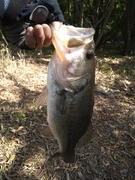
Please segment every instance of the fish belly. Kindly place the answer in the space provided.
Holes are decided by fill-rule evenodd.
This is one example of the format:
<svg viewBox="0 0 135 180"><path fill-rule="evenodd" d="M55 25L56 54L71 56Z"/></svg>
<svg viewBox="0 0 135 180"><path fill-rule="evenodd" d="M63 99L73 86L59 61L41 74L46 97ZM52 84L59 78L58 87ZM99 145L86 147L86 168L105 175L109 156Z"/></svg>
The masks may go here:
<svg viewBox="0 0 135 180"><path fill-rule="evenodd" d="M74 149L76 145L79 140L85 133L88 127L91 123L91 118L93 109L94 101L93 89L94 85L89 83L83 89L78 92L68 92L62 89L53 78L50 66L51 66L51 62L50 62L48 70L48 94L47 111L48 117L47 117L50 128L55 138L57 139L59 147L60 154L67 157L74 153Z"/></svg>

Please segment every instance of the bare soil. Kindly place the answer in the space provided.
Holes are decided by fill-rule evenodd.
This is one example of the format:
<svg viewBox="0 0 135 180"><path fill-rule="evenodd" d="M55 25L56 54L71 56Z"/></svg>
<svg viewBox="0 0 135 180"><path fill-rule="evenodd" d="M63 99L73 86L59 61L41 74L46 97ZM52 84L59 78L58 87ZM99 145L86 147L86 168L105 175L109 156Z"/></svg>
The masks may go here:
<svg viewBox="0 0 135 180"><path fill-rule="evenodd" d="M95 103L92 121L94 132L91 142L86 146L80 149L76 149L76 161L72 164L65 164L62 159L50 159L51 155L58 149L57 141L45 139L42 135L44 127L47 123L46 118L46 106L40 109L34 108L34 102L46 84L47 69L50 58L46 57L42 58L39 57L33 58L20 59L19 61L11 61L0 69L0 180L135 180L135 57L103 57L97 56L96 80L95 89Z"/></svg>

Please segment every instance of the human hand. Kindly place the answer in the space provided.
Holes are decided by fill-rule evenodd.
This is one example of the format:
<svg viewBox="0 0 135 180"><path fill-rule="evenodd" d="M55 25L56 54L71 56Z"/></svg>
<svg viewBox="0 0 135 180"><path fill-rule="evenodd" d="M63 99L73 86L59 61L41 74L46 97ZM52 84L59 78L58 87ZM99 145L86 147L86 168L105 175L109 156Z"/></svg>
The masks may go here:
<svg viewBox="0 0 135 180"><path fill-rule="evenodd" d="M50 25L45 24L39 25L41 24L38 24L33 27L31 26L26 29L25 39L25 43L28 47L32 49L37 48L35 49L40 49L44 47L48 47L51 43L52 36L50 27L48 26ZM62 22L55 21L51 23L53 24L52 25L57 29L59 29L62 24Z"/></svg>

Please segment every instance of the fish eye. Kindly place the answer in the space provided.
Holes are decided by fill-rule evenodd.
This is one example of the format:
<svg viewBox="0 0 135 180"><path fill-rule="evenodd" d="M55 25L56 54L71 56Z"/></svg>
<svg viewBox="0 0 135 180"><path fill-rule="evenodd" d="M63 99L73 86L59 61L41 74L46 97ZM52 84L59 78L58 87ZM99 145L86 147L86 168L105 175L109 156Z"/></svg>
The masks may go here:
<svg viewBox="0 0 135 180"><path fill-rule="evenodd" d="M89 61L94 55L93 51L89 50L88 52L87 50L86 57Z"/></svg>

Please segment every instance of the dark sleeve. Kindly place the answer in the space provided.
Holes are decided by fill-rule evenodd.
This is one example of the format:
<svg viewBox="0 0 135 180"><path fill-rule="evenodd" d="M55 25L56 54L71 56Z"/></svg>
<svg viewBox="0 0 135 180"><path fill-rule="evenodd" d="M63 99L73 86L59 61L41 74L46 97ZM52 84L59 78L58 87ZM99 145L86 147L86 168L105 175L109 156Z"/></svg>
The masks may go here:
<svg viewBox="0 0 135 180"><path fill-rule="evenodd" d="M53 15L54 13L55 19L55 21L59 21L64 22L64 18L58 3L57 0L48 0L50 1L46 0L42 0L43 3L46 3L46 7L48 3L48 9ZM50 7L54 7L50 9L49 9L49 5ZM53 12L51 12L51 9L52 9Z"/></svg>
<svg viewBox="0 0 135 180"><path fill-rule="evenodd" d="M0 22L4 14L4 1L2 1L4 0L0 1Z"/></svg>
<svg viewBox="0 0 135 180"><path fill-rule="evenodd" d="M17 15L16 19L7 23L6 19L2 20L1 27L2 25L2 31L7 41L12 44L17 46L22 49L31 49L25 45L25 33L28 26L34 26L37 24L41 24L45 23L49 24L53 22L54 21L59 21L64 22L64 18L59 6L57 0L39 0L34 3L30 4L29 4L25 7L19 15ZM41 6L44 11L38 11L38 18L36 18L36 20L30 18L33 12L38 9L42 9L40 8Z"/></svg>

